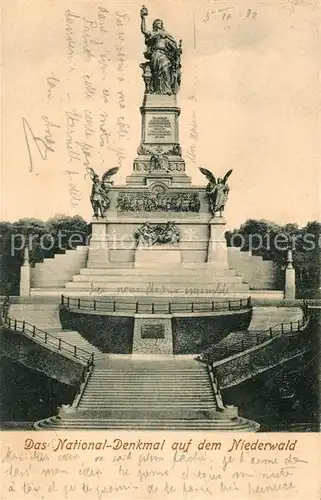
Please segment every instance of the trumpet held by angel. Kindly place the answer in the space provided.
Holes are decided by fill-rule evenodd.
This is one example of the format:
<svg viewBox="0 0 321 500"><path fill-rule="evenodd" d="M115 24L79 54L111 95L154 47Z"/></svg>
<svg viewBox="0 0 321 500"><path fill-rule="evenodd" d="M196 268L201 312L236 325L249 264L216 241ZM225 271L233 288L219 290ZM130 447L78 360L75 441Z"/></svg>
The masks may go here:
<svg viewBox="0 0 321 500"><path fill-rule="evenodd" d="M201 172L209 181L206 189L209 205L210 214L214 215L219 212L220 216L222 216L228 198L229 192L229 187L227 181L231 174L233 170L232 169L227 172L223 178L218 178L216 179L212 172L204 168L198 168Z"/></svg>

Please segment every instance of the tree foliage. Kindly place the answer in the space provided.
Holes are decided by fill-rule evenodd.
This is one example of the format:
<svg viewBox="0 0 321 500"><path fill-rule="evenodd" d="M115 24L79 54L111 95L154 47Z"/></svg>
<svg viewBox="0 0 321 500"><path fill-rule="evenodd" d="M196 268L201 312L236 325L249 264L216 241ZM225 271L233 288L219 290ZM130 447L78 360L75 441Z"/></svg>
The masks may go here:
<svg viewBox="0 0 321 500"><path fill-rule="evenodd" d="M297 289L299 295L307 294L312 296L319 287L320 283L321 249L321 223L317 221L309 221L306 226L300 228L297 223L288 223L282 226L270 221L262 219L261 220L249 219L237 229L226 232L226 237L228 246L238 246L244 251L251 251L253 255L258 255L262 256L264 260L271 260L284 270L287 262L287 249L293 249L293 262L296 269Z"/></svg>
<svg viewBox="0 0 321 500"><path fill-rule="evenodd" d="M0 222L0 294L18 295L19 290L20 272L20 268L23 262L24 254L24 246L28 246L31 266L45 258L52 257L57 253L62 253L66 250L77 246L86 244L88 235L88 226L86 222L82 217L78 216L71 217L59 214L45 222L34 218L22 218L15 222Z"/></svg>

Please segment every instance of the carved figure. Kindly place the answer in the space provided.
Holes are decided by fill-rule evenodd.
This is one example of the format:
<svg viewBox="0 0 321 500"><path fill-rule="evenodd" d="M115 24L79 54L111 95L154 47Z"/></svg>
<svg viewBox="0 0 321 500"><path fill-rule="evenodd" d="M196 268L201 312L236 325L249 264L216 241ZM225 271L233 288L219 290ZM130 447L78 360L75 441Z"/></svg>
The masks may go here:
<svg viewBox="0 0 321 500"><path fill-rule="evenodd" d="M127 194L123 193L119 193L117 200L117 211L122 212L130 212L141 211L152 212L159 211L168 212L172 211L177 212L199 212L200 208L200 201L197 193L175 193L169 194L165 192L158 192L154 191L145 193L138 192L136 193L132 192Z"/></svg>
<svg viewBox="0 0 321 500"><path fill-rule="evenodd" d="M142 227L136 230L134 234L137 240L139 245L145 245L150 246L156 243L157 239L157 233L147 221Z"/></svg>
<svg viewBox="0 0 321 500"><path fill-rule="evenodd" d="M150 163L150 171L164 171L168 172L169 161L167 155L160 153L155 153L151 156Z"/></svg>
<svg viewBox="0 0 321 500"><path fill-rule="evenodd" d="M174 222L169 221L165 224L161 224L152 226L148 221L140 228L135 231L134 235L137 240L138 245L149 246L156 244L175 244L179 242L180 237L179 230L176 226Z"/></svg>
<svg viewBox="0 0 321 500"><path fill-rule="evenodd" d="M232 169L227 172L223 178L218 178L217 181L214 175L208 170L204 168L199 168L202 174L205 175L209 182L206 188L209 205L210 214L215 215L218 211L221 217L228 198L229 191L229 187L227 181L232 172Z"/></svg>
<svg viewBox="0 0 321 500"><path fill-rule="evenodd" d="M170 221L168 221L165 226L159 226L158 242L166 244L166 243L175 244L179 242L180 236L179 231L177 227L174 222Z"/></svg>
<svg viewBox="0 0 321 500"><path fill-rule="evenodd" d="M147 93L169 95L176 94L179 89L181 77L181 62L180 62L182 50L181 45L181 40L178 46L174 38L169 33L165 31L162 20L156 19L152 25L152 31L148 31L146 24L146 18L148 14L147 8L143 6L140 12L141 20L141 31L145 37L145 42L147 49L144 54L148 62L140 65L144 72L143 77L145 81Z"/></svg>
<svg viewBox="0 0 321 500"><path fill-rule="evenodd" d="M103 217L110 204L110 200L108 196L109 188L113 185L113 181L110 180L111 176L117 173L119 167L110 168L103 176L101 181L99 177L91 167L90 175L93 183L92 188L90 199L94 212L93 216L97 218Z"/></svg>

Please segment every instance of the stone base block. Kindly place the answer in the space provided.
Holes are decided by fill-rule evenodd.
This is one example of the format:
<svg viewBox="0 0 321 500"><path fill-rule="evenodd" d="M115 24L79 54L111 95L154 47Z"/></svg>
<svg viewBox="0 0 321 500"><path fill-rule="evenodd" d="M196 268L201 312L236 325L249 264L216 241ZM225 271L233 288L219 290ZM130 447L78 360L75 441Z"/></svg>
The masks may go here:
<svg viewBox="0 0 321 500"><path fill-rule="evenodd" d="M180 248L176 245L154 245L150 247L140 246L135 250L135 267L142 266L144 267L149 266L173 265L177 264L181 264L181 253Z"/></svg>
<svg viewBox="0 0 321 500"><path fill-rule="evenodd" d="M25 297L30 295L30 287L31 273L31 269L29 264L25 265L23 265L20 270L20 296L25 296Z"/></svg>
<svg viewBox="0 0 321 500"><path fill-rule="evenodd" d="M142 354L173 355L172 327L172 319L170 315L144 315L136 314L134 318L133 351L133 355L138 354Z"/></svg>

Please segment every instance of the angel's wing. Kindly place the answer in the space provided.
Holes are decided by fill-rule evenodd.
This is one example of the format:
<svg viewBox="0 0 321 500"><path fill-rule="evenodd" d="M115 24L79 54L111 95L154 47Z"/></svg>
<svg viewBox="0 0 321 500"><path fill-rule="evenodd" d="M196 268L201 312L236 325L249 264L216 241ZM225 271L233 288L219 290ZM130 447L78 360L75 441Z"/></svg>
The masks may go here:
<svg viewBox="0 0 321 500"><path fill-rule="evenodd" d="M199 168L199 169L203 175L205 175L209 182L213 183L214 185L216 184L216 180L213 174L208 170L204 168L200 167Z"/></svg>
<svg viewBox="0 0 321 500"><path fill-rule="evenodd" d="M96 174L92 167L89 167L88 170L89 174L91 179L93 180L93 179Z"/></svg>
<svg viewBox="0 0 321 500"><path fill-rule="evenodd" d="M114 167L110 169L103 175L102 180L102 182L106 182L109 181L110 177L111 177L117 173L119 169L119 167Z"/></svg>
<svg viewBox="0 0 321 500"><path fill-rule="evenodd" d="M223 181L224 185L227 181L233 170L232 169L228 171L225 175L223 179Z"/></svg>

